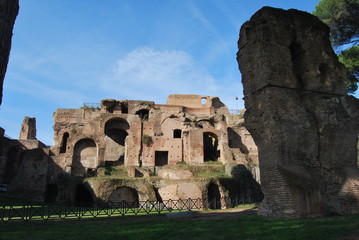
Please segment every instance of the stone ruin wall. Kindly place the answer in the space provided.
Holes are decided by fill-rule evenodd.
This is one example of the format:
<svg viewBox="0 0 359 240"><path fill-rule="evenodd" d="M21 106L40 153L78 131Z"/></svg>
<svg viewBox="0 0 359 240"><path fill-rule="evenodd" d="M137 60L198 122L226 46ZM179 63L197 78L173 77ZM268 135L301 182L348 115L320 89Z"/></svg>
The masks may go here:
<svg viewBox="0 0 359 240"><path fill-rule="evenodd" d="M245 116L246 126L252 135L258 147L262 188L265 197L259 210L259 214L278 217L301 217L336 214L351 214L359 212L359 174L356 161L359 120L359 104L357 99L346 95L345 86L346 77L344 68L338 61L329 42L329 28L315 17L307 13L294 10L284 10L265 7L252 16L252 18L241 27L237 58L242 75L246 111Z"/></svg>
<svg viewBox="0 0 359 240"><path fill-rule="evenodd" d="M101 109L59 109L54 113L55 131L54 146L51 148L59 162L63 162L62 166L69 171L73 160L74 147L79 140L86 139L92 139L98 148L96 157L93 161L93 166L103 166L107 162L117 162L119 152L110 147L114 147L105 133L106 123L113 121L118 121L118 127L126 131L124 154L124 165L135 167L141 166L146 167L156 166L155 159L155 151L168 151L168 164L172 165L178 162L186 162L190 164L204 163L203 148L203 133L208 132L218 137L218 149L221 153L218 161L223 163L230 162L236 159L244 163L249 152L245 147L240 150L239 146L244 146L241 139L246 139L255 152L256 148L248 133L243 126L243 120L237 120L237 116L229 115L227 109L223 104L218 108L196 105L187 100L187 107L179 104L179 102L172 101L172 105L157 105L152 102L119 100L103 100ZM141 143L144 135L151 137L151 144ZM145 109L148 115L146 120L141 119L140 113ZM233 143L229 147L228 132L229 130ZM226 112L227 117L217 114L217 110ZM66 134L66 150L61 152ZM174 130L179 130L179 137L174 137ZM126 105L126 113L122 113L121 106ZM251 152L252 157L256 163L256 154ZM188 95L192 97L197 96L201 99L199 95ZM202 114L193 115L196 111ZM211 104L210 98L206 104ZM182 99L180 104L186 104ZM188 106L196 106L198 108L192 108ZM110 105L111 101L116 103ZM175 95L178 99L180 95Z"/></svg>
<svg viewBox="0 0 359 240"><path fill-rule="evenodd" d="M222 197L229 196L230 192L241 194L256 191L260 193L258 182L259 178L256 146L245 127L241 116L228 114L228 108L216 97L205 97L198 95L174 95L177 101L170 101L173 96L168 97L171 104L156 104L150 101L121 100L105 99L101 101L101 108L86 107L79 109L58 109L54 114L54 146L43 149L27 161L28 168L23 164L21 159L15 160L16 172L27 173L22 176L17 174L9 183L11 192L15 194L27 185L29 191L24 191L22 195L39 201L38 196L44 196L38 193L46 191L49 185L58 187L59 195L57 199L69 201L75 201L76 184L65 187L64 183L73 181L72 178L77 176L86 177L86 187L96 199L109 200L116 198L115 190L119 188L135 189L138 193L141 200L154 200L154 196L160 195L164 200L168 197L172 199L187 198L207 198L209 186L216 185ZM220 157L216 160L226 165L226 171L228 175L241 175L242 169L238 169L237 165L242 165L253 173L255 180L246 186L241 187L241 192L232 186L214 179L196 179L190 169L190 166L199 167L204 164L204 132L217 137ZM103 176L108 166L125 165L130 180L113 179L100 183L98 179L90 180L95 176ZM43 147L38 140L34 139L18 140L23 143L20 147L24 152L32 144L32 148L36 148L36 144L30 141L35 141ZM156 160L158 152L167 152L167 159L163 162ZM146 179L155 173L161 179L149 184ZM189 166L180 170L175 167L180 162L184 162ZM45 172L38 179L34 178L37 168L42 168L38 172ZM149 136L151 140L150 144L143 143L143 136ZM28 125L24 124L21 129L28 129ZM30 194L30 190L35 188L39 189ZM205 105L201 102L204 97L206 101ZM29 118L25 118L24 122L28 123ZM5 150L4 157L9 153ZM253 185L256 190L251 190ZM122 132L116 135L116 131Z"/></svg>
<svg viewBox="0 0 359 240"><path fill-rule="evenodd" d="M10 139L4 136L5 130L0 135L0 182L8 185L8 192L13 195L20 198L25 198L37 201L43 201L44 192L46 191L46 184L48 180L48 177L50 149L47 147L40 141L36 139L34 134L28 134L28 132L36 133L36 127L34 118L25 117L21 127L20 136L25 132L21 139L17 140Z"/></svg>
<svg viewBox="0 0 359 240"><path fill-rule="evenodd" d="M31 118L26 116L23 121L21 128L19 139L19 140L23 140L36 139L36 120L35 118Z"/></svg>

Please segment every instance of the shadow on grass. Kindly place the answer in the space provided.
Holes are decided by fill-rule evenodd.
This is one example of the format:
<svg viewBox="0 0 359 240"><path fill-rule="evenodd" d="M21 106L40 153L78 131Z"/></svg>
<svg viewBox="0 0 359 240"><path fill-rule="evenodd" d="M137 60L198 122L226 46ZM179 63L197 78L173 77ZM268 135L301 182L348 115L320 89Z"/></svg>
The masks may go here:
<svg viewBox="0 0 359 240"><path fill-rule="evenodd" d="M145 239L154 239L158 240L165 239L200 239L210 240L213 239L233 239L284 240L289 239L324 240L338 239L341 237L350 235L358 231L359 215L335 217L306 219L297 219L289 220L269 218L258 216L251 209L240 212L219 212L196 213L193 218L170 220L163 216L150 216L111 218L104 220L76 220L66 221L12 222L0 224L0 239L5 239L9 240L18 239L47 239L51 240L64 239L69 240L74 239L78 240L87 239L134 239L138 240ZM217 214L217 217L200 218L196 217L201 214L213 214Z"/></svg>

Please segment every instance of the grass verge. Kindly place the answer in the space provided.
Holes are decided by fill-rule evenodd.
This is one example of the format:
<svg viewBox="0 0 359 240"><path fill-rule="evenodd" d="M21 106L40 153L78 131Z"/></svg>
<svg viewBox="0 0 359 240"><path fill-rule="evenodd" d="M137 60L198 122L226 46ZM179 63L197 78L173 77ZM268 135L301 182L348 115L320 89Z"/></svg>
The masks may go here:
<svg viewBox="0 0 359 240"><path fill-rule="evenodd" d="M328 240L335 239L355 233L359 233L358 227L359 215L350 216L292 220L286 220L267 218L255 215L248 215L228 220L224 219L208 219L203 220L195 219L169 220L164 217L149 218L141 219L134 217L117 218L108 220L55 221L23 222L16 222L0 223L0 239L12 240L16 239L20 239L24 240L29 239L55 240L60 239L72 240L93 239L105 239L109 240L113 239L142 240L153 239L160 240L164 239L177 240L189 239L202 240L220 239L275 240L297 239L316 240Z"/></svg>

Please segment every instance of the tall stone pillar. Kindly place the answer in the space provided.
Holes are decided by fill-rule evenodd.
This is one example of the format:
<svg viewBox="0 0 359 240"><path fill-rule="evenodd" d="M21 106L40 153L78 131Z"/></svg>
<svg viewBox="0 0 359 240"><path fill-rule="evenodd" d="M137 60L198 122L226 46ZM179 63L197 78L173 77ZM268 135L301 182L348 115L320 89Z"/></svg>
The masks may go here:
<svg viewBox="0 0 359 240"><path fill-rule="evenodd" d="M265 7L254 14L250 20L241 27L237 58L242 77L246 110L245 117L246 126L252 135L258 147L262 187L265 197L259 209L259 214L278 217L303 217L333 214L350 214L359 212L359 173L356 162L359 121L359 104L357 99L347 95L345 90L346 74L344 68L339 62L330 44L328 27L311 14L291 9L287 11L280 9Z"/></svg>
<svg viewBox="0 0 359 240"><path fill-rule="evenodd" d="M19 0L0 0L0 47L0 102L0 106L2 102L3 90L3 83L5 76L6 71L11 47L11 43L13 27L19 10Z"/></svg>
<svg viewBox="0 0 359 240"><path fill-rule="evenodd" d="M27 116L26 116L23 121L21 128L19 139L22 140L36 139L36 118L31 118Z"/></svg>

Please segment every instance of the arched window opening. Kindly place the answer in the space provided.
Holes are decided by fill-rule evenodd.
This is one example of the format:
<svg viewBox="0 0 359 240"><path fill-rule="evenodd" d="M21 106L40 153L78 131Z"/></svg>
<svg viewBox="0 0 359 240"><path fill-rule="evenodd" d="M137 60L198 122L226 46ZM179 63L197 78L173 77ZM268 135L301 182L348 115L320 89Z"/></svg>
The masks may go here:
<svg viewBox="0 0 359 240"><path fill-rule="evenodd" d="M93 207L94 202L93 197L91 193L87 187L83 184L78 184L75 191L75 204L76 206L87 207Z"/></svg>
<svg viewBox="0 0 359 240"><path fill-rule="evenodd" d="M211 182L209 185L208 190L208 198L209 208L212 209L221 209L221 198L219 188L217 184Z"/></svg>
<svg viewBox="0 0 359 240"><path fill-rule="evenodd" d="M201 100L201 104L204 105L207 103L207 98L206 97L202 97Z"/></svg>
<svg viewBox="0 0 359 240"><path fill-rule="evenodd" d="M59 190L57 185L55 184L49 184L46 186L45 195L45 202L48 203L55 203L58 195Z"/></svg>
<svg viewBox="0 0 359 240"><path fill-rule="evenodd" d="M181 138L182 132L182 130L180 129L175 129L173 132L173 138Z"/></svg>
<svg viewBox="0 0 359 240"><path fill-rule="evenodd" d="M203 133L203 142L204 158L204 162L213 161L217 161L220 156L220 152L218 149L218 139L216 135L212 133L208 132L204 132L206 133Z"/></svg>
<svg viewBox="0 0 359 240"><path fill-rule="evenodd" d="M118 188L112 192L108 200L114 203L126 202L126 206L129 208L135 208L139 207L139 195L137 191L137 190L134 189L129 187L120 187Z"/></svg>
<svg viewBox="0 0 359 240"><path fill-rule="evenodd" d="M124 119L122 118L113 118L106 122L104 132L106 133L108 130L113 129L119 129L128 130L130 127L129 123Z"/></svg>
<svg viewBox="0 0 359 240"><path fill-rule="evenodd" d="M69 133L67 132L66 131L63 135L61 144L60 149L60 153L66 153L67 148L67 144L69 136Z"/></svg>

